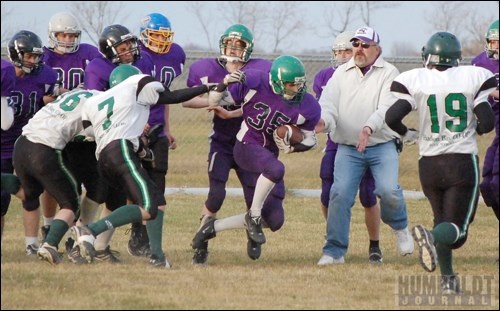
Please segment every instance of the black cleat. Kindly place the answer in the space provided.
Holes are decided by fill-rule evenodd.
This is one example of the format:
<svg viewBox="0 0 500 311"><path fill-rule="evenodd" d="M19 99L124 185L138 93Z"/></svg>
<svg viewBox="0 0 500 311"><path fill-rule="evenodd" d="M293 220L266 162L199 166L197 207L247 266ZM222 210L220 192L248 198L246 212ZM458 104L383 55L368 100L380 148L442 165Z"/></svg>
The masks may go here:
<svg viewBox="0 0 500 311"><path fill-rule="evenodd" d="M261 244L257 243L250 238L248 231L246 231L247 235L247 253L250 259L251 258L253 260L257 260L259 257L260 259L261 251Z"/></svg>
<svg viewBox="0 0 500 311"><path fill-rule="evenodd" d="M130 238L128 242L128 247L127 249L129 254L133 256L144 257L151 257L151 252L149 242L149 238L147 232L146 226L141 223L133 223L132 225Z"/></svg>
<svg viewBox="0 0 500 311"><path fill-rule="evenodd" d="M263 244L266 242L266 238L263 232L262 227L262 219L260 216L256 217L251 217L250 212L249 210L245 216L245 222L248 235L253 241L259 244Z"/></svg>
<svg viewBox="0 0 500 311"><path fill-rule="evenodd" d="M216 218L209 216L210 217L206 217L206 221L196 233L191 245L193 249L197 250L198 249L202 249L203 247L203 243L217 236L215 230L214 225Z"/></svg>

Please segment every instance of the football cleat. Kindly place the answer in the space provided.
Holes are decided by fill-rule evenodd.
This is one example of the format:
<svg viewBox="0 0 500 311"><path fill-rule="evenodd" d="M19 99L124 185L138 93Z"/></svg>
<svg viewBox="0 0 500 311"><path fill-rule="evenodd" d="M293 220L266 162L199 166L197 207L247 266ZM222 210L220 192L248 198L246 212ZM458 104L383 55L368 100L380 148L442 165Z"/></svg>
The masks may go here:
<svg viewBox="0 0 500 311"><path fill-rule="evenodd" d="M210 216L206 217L205 222L196 233L195 236L192 241L192 248L196 250L197 249L202 249L203 247L203 243L215 237L216 237L216 232L214 226L214 224L216 220L216 218Z"/></svg>
<svg viewBox="0 0 500 311"><path fill-rule="evenodd" d="M263 244L266 242L266 238L263 232L262 227L262 219L260 216L256 217L252 217L250 214L250 211L248 211L245 216L245 222L248 235L253 241L259 244Z"/></svg>
<svg viewBox="0 0 500 311"><path fill-rule="evenodd" d="M427 272L431 272L435 271L437 262L438 261L436 249L434 244L434 240L431 232L426 229L421 225L418 225L413 228L412 233L416 243L419 247L419 259L422 266Z"/></svg>

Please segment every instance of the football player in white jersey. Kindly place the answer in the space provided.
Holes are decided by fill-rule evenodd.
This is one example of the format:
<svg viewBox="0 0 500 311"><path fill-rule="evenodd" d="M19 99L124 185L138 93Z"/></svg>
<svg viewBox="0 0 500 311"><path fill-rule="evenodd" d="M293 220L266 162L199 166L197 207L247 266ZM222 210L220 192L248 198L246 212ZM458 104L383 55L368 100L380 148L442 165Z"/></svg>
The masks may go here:
<svg viewBox="0 0 500 311"><path fill-rule="evenodd" d="M420 225L415 226L412 231L414 238L420 249L420 263L427 272L435 271L437 262L440 266L442 294L460 294L460 287L452 266L452 250L460 247L466 242L469 225L473 220L478 202L480 173L476 136L493 131L495 119L487 96L498 86L494 75L486 69L472 66L458 66L461 59L461 44L455 35L447 32L438 32L431 36L421 52L425 68L414 69L400 74L391 84L391 92L400 99L387 110L385 119L389 127L404 137L413 135L401 121L411 110L417 110L419 114L419 175L422 188L432 207L434 219L434 228L429 230Z"/></svg>
<svg viewBox="0 0 500 311"><path fill-rule="evenodd" d="M166 204L162 189L158 188L141 165L145 158L154 159L150 150L144 147L140 138L148 121L150 107L156 104L169 104L180 103L209 91L209 86L205 85L172 91L167 90L162 83L147 75L141 74L140 70L132 65L122 64L114 69L109 76L110 89L94 98L85 107L82 113L82 118L85 129L92 126L97 145L96 152L99 169L110 185L110 195L115 197L126 196L133 204L118 206L110 206L111 214L87 226L72 227L75 240L80 247L81 254L89 263L95 255L93 244L97 235L107 230L135 222L154 219L158 211L158 207ZM163 258L156 258L150 263L157 267L170 268L170 264L163 253Z"/></svg>
<svg viewBox="0 0 500 311"><path fill-rule="evenodd" d="M87 99L100 92L89 90L74 90L59 97L49 105L45 106L30 119L27 125L23 127L22 135L17 140L13 151L14 168L18 177L11 174L2 174L2 189L19 197L22 201L23 208L28 211L33 211L40 207L39 198L44 189L55 198L60 207L47 234L45 241L37 252L39 258L53 264L58 264L61 260L58 250L58 245L64 235L73 224L79 205L80 200L75 178L63 161L62 151L68 142L72 141L77 134L81 133L83 129L81 117L82 106Z"/></svg>

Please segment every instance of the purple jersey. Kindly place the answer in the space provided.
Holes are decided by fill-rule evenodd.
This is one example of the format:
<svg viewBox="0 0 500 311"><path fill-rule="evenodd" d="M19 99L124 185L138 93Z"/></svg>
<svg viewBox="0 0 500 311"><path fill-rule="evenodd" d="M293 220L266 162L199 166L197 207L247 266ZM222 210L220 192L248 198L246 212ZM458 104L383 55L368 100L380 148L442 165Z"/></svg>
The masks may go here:
<svg viewBox="0 0 500 311"><path fill-rule="evenodd" d="M77 51L73 53L69 53L59 54L55 52L51 48L44 47L44 53L42 59L44 63L52 67L58 74L59 79L62 83L65 89L71 90L84 82L84 75L85 69L91 60L95 58L101 58L102 56L96 47L91 45L82 43Z"/></svg>
<svg viewBox="0 0 500 311"><path fill-rule="evenodd" d="M319 104L315 98L310 94L306 93L303 100L298 104L293 104L285 102L280 95L274 93L269 83L269 74L265 72L253 70L246 70L246 80L244 84L234 84L229 87L231 93L236 102L244 103L242 107L244 120L240 130L237 136L240 142L252 144L257 144L264 147L277 154L278 150L273 138L273 132L278 126L286 124L297 124L301 129L313 131L321 116L321 109Z"/></svg>
<svg viewBox="0 0 500 311"><path fill-rule="evenodd" d="M210 148L210 152L222 152L231 153L236 140L236 135L241 127L242 118L237 118L224 120L214 114L212 126L213 130L210 136L211 140ZM228 73L224 65L216 58L200 59L190 66L187 81L187 87L196 86L207 83L220 83ZM270 61L262 59L251 59L241 68L245 72L250 69L263 71L268 75L272 64ZM240 104L231 104L223 107L230 111L240 108ZM231 102L237 102L231 99Z"/></svg>
<svg viewBox="0 0 500 311"><path fill-rule="evenodd" d="M14 147L15 140L22 134L22 129L39 109L44 106L43 100L43 96L52 94L57 83L57 73L51 67L42 64L40 70L35 74L28 74L17 78L14 90L10 94L10 105L14 110L14 121L12 127L6 131L1 130L1 153L2 159L8 159L12 158L12 154Z"/></svg>
<svg viewBox="0 0 500 311"><path fill-rule="evenodd" d="M316 98L318 101L322 93L324 87L335 71L336 70L332 67L328 67L319 71L316 75L314 79L313 90Z"/></svg>
<svg viewBox="0 0 500 311"><path fill-rule="evenodd" d="M324 87L332 76L335 71L336 70L332 67L327 67L318 72L315 77L313 86L313 90L316 94L316 98L318 101L322 93ZM337 150L338 146L338 145L331 140L328 132L327 135L326 146L325 151Z"/></svg>
<svg viewBox="0 0 500 311"><path fill-rule="evenodd" d="M1 96L4 97L9 97L11 93L15 86L16 80L16 76L15 69L11 62L3 59L1 61Z"/></svg>
<svg viewBox="0 0 500 311"><path fill-rule="evenodd" d="M172 81L183 73L184 66L186 58L186 55L182 47L175 43L172 44L168 53L164 54L160 54L152 51L145 47L142 42L139 42L141 52L141 56L147 54L151 59L155 68L155 78L163 84L167 90L169 89ZM150 110L150 114L148 124L152 126L158 124L165 124L165 119L164 115L165 109L165 105L153 105ZM158 136L165 136L164 131Z"/></svg>
<svg viewBox="0 0 500 311"><path fill-rule="evenodd" d="M109 89L109 77L114 68L115 68L119 65L113 63L107 59L103 57L93 59L87 66L85 70L84 83L84 88L87 89L94 90L105 91ZM140 69L143 74L154 76L154 66L151 59L148 55L142 55L139 59L133 62L132 65Z"/></svg>

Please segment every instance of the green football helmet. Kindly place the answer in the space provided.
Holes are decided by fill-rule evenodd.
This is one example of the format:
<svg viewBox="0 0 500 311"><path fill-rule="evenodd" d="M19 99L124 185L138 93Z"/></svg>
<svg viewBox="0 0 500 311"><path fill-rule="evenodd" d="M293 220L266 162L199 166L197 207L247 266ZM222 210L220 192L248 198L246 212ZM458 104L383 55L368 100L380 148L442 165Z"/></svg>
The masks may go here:
<svg viewBox="0 0 500 311"><path fill-rule="evenodd" d="M458 66L462 58L462 50L460 42L456 36L448 32L437 32L429 38L426 44L422 49L422 57L425 67L430 68L434 65L452 67Z"/></svg>
<svg viewBox="0 0 500 311"><path fill-rule="evenodd" d="M269 74L270 84L274 93L280 95L285 101L292 102L301 102L307 92L306 81L306 72L304 64L297 58L293 56L285 55L279 57L274 60ZM298 91L296 92L285 87L285 83L293 83L299 86Z"/></svg>
<svg viewBox="0 0 500 311"><path fill-rule="evenodd" d="M118 66L111 72L111 73L109 77L109 82L110 88L112 88L125 80L131 76L143 73L138 69L138 68L132 65L128 64L123 64Z"/></svg>
<svg viewBox="0 0 500 311"><path fill-rule="evenodd" d="M230 62L239 61L243 62L247 62L250 58L251 54L253 50L254 42L254 38L252 32L245 26L241 24L234 24L227 29L220 38L219 43L221 58L225 59ZM228 43L227 45L229 39L236 39L240 40L244 42L245 46L241 48L243 52L241 57L237 57L229 55L226 55L226 50L228 47Z"/></svg>
<svg viewBox="0 0 500 311"><path fill-rule="evenodd" d="M499 54L498 47L496 49L492 48L490 41L494 40L499 41L499 20L496 20L490 25L485 35L486 43L485 49L488 58L499 60L498 59Z"/></svg>

